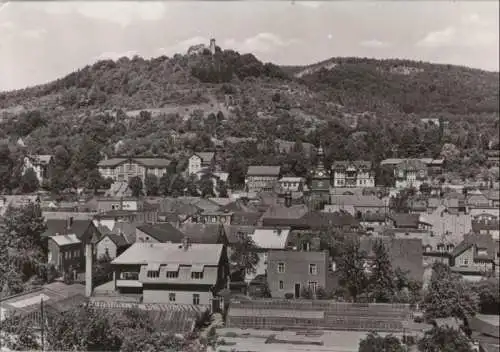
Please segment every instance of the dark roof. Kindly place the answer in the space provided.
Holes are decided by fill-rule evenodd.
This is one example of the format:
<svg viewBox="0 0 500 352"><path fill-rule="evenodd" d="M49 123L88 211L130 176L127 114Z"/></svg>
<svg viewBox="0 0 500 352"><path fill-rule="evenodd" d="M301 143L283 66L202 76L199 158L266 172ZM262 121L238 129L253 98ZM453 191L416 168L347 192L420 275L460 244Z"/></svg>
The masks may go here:
<svg viewBox="0 0 500 352"><path fill-rule="evenodd" d="M478 259L479 260L494 260L495 256L495 244L493 239L491 235L476 234L472 233L464 236L464 240L457 245L452 253L452 257L455 258L461 254L465 251L473 247L475 248L474 253L474 260ZM487 254L481 256L477 254L477 249L482 249L487 251Z"/></svg>
<svg viewBox="0 0 500 352"><path fill-rule="evenodd" d="M305 214L301 219L302 223L309 228L314 229L326 228L331 226L336 227L343 227L347 226L352 227L359 227L359 222L350 214L346 212L332 212L334 213L327 212L313 211Z"/></svg>
<svg viewBox="0 0 500 352"><path fill-rule="evenodd" d="M258 223L260 218L261 218L262 214L258 212L245 212L242 211L238 212L234 212L231 220L231 224L238 225L257 226Z"/></svg>
<svg viewBox="0 0 500 352"><path fill-rule="evenodd" d="M117 234L124 236L128 243L133 243L135 242L136 232L136 224L131 223L127 222L115 222L112 232L112 233Z"/></svg>
<svg viewBox="0 0 500 352"><path fill-rule="evenodd" d="M166 168L170 164L170 160L163 158L109 158L111 159L106 159L99 162L98 167L115 167L125 162L129 161L137 163L147 167Z"/></svg>
<svg viewBox="0 0 500 352"><path fill-rule="evenodd" d="M337 170L344 170L351 166L358 170L365 170L367 171L371 169L372 165L373 164L369 161L360 161L356 160L358 161L335 161L332 166L332 169Z"/></svg>
<svg viewBox="0 0 500 352"><path fill-rule="evenodd" d="M496 231L494 230L498 231L500 227L500 222L497 220L486 221L484 220L472 220L471 224L472 226L472 231L475 233L479 233L483 230Z"/></svg>
<svg viewBox="0 0 500 352"><path fill-rule="evenodd" d="M395 227L402 228L418 228L419 220L419 214L415 214L397 213L399 214L394 214L390 217L395 223Z"/></svg>
<svg viewBox="0 0 500 352"><path fill-rule="evenodd" d="M221 234L224 234L224 230L222 224L194 224L188 223L182 225L179 229L182 233L188 237L192 243L207 244L216 244L220 242L220 238Z"/></svg>
<svg viewBox="0 0 500 352"><path fill-rule="evenodd" d="M137 229L149 235L157 240L162 243L172 242L173 243L180 243L184 237L184 234L172 225L168 223L163 223L159 224L144 224L137 227Z"/></svg>
<svg viewBox="0 0 500 352"><path fill-rule="evenodd" d="M122 235L120 235L111 233L109 234L108 234L104 237L109 237L113 243L115 243L117 247L124 247L128 245L129 244L126 238Z"/></svg>
<svg viewBox="0 0 500 352"><path fill-rule="evenodd" d="M387 251L394 269L398 267L404 271L409 271L410 278L422 281L424 272L423 265L423 247L421 239L411 238L372 237L362 237L360 240L360 248L365 251L366 251L369 256L371 255L373 246L377 240L381 240Z"/></svg>
<svg viewBox="0 0 500 352"><path fill-rule="evenodd" d="M69 220L52 219L48 219L46 222L46 228L45 232L40 236L45 237L50 237L58 235L75 234L80 240L92 224L92 220L84 220L72 219L72 224L68 229L68 224Z"/></svg>
<svg viewBox="0 0 500 352"><path fill-rule="evenodd" d="M249 166L247 172L247 176L278 176L280 173L280 166Z"/></svg>
<svg viewBox="0 0 500 352"><path fill-rule="evenodd" d="M239 242L241 238L240 234L253 234L256 228L255 226L248 226L228 225L224 225L224 229L227 239L230 244Z"/></svg>

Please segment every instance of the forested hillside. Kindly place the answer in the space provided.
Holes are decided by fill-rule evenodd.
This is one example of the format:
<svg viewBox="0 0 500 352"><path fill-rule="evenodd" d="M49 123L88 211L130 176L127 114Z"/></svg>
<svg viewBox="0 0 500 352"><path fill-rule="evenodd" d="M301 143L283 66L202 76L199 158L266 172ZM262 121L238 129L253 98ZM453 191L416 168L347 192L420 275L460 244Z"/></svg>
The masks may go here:
<svg viewBox="0 0 500 352"><path fill-rule="evenodd" d="M486 152L498 139L499 104L498 99L499 83L498 74L463 67L399 60L380 60L353 58L334 58L306 67L280 67L270 63L263 63L250 54L241 55L234 51L218 49L214 56L208 50L200 55L176 55L170 59L164 56L148 60L139 57L101 61L83 68L51 83L16 91L0 93L0 158L5 161L0 171L3 188L14 189L20 187L19 160L26 153L57 154L58 166L74 185L87 184L98 160L104 156L129 155L165 156L181 160L191 151L213 149L218 141L228 143L232 136L248 141L226 148L221 157L224 168L231 173L230 181L236 185L241 182L245 167L251 163L281 164L286 172L304 176L313 160L304 157L302 143L323 144L327 153L327 163L344 159L362 159L376 162L388 157L437 157L445 149L452 159L453 171L464 177L479 175L486 158ZM271 144L277 138L295 143L292 152L280 155ZM422 122L422 118L439 118L440 126ZM21 137L26 147L15 145Z"/></svg>

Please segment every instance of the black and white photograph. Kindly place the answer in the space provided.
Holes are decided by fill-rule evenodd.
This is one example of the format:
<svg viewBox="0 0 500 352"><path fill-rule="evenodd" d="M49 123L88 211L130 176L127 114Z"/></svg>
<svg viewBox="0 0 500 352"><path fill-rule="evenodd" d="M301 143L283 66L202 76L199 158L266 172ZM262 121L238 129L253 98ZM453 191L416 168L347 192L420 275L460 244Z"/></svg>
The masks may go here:
<svg viewBox="0 0 500 352"><path fill-rule="evenodd" d="M500 352L500 76L499 33L500 1L450 0L379 0L309 1L305 0L175 1L0 1L0 352L24 351L123 352Z"/></svg>

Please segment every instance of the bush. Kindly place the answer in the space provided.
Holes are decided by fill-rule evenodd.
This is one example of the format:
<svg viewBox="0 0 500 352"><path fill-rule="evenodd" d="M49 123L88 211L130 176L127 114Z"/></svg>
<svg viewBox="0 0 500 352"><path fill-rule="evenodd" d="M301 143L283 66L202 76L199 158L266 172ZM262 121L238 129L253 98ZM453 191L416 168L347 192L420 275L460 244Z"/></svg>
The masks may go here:
<svg viewBox="0 0 500 352"><path fill-rule="evenodd" d="M314 297L313 291L309 288L304 287L301 291L301 298L306 299L313 299Z"/></svg>
<svg viewBox="0 0 500 352"><path fill-rule="evenodd" d="M320 300L328 300L333 298L333 297L332 293L328 292L322 287L318 287L316 291L316 298Z"/></svg>
<svg viewBox="0 0 500 352"><path fill-rule="evenodd" d="M285 293L284 297L286 298L284 299L292 299L294 298L294 294L292 293Z"/></svg>

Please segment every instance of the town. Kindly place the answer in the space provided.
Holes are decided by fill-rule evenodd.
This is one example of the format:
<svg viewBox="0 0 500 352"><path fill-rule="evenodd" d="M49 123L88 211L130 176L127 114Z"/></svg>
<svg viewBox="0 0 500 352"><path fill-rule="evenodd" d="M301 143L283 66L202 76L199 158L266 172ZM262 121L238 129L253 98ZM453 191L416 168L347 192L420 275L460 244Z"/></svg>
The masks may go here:
<svg viewBox="0 0 500 352"><path fill-rule="evenodd" d="M30 291L9 295L17 290L6 270L1 308L3 321L11 316L30 317L32 324L40 324L40 304L44 304L46 312L71 310L85 303L94 309L103 310L135 309L161 312L169 333L192 334L205 318L201 330L219 351L234 350L276 351L303 346L318 346L316 351L357 351L359 341L370 331L397 336L405 345L412 346L426 331L429 322L461 331L466 320L469 341L487 351L498 329L498 315L481 314L470 301L475 293L481 297L481 309L488 309L483 286L493 285L490 295L499 295L495 289L499 273L499 179L486 182L454 184L440 181L446 159L386 159L379 164L392 170L392 185L378 188L373 163L361 160L334 161L330 168L325 168L323 147L310 147L317 161L307 178L281 175L280 165L252 165L246 170L244 190L233 190L220 184L229 177L220 167L216 150L192 153L187 159L185 175L200 181L199 196L186 195L187 187L177 196L150 196L151 182L161 180L168 171L170 160L161 158L121 157L102 159L98 165L100 175L109 181L109 187L91 198L72 201L58 201L42 191L24 195L5 195L1 197L5 231L21 231L19 221L28 221L32 230L22 236L38 236L50 282ZM41 185L51 172L53 155L29 155L24 160L24 173L34 173ZM442 293L447 289L451 297L431 297Z"/></svg>
<svg viewBox="0 0 500 352"><path fill-rule="evenodd" d="M498 60L490 53L498 28L498 4L429 4L417 1L409 12L387 1L376 5L293 1L265 5L260 2L199 2L197 11L190 3L66 3L35 4L10 2L0 4L0 34L9 54L0 57L0 351L234 352L500 352L500 161ZM442 21L443 31L425 26Z"/></svg>

